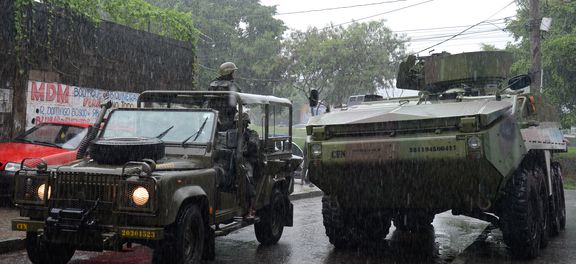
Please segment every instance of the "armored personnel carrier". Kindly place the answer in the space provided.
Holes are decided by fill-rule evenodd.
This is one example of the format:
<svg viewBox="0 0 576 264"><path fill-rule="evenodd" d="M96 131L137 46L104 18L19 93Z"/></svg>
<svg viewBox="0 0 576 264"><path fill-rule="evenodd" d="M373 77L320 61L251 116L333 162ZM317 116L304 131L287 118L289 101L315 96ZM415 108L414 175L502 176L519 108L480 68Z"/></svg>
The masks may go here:
<svg viewBox="0 0 576 264"><path fill-rule="evenodd" d="M411 56L401 64L397 82L399 88L418 90L419 96L378 100L347 107L311 118L307 126L307 153L308 171L311 181L325 192L322 211L327 236L336 249L384 239L392 223L397 229L414 232L431 227L435 214L448 210L457 215L464 215L488 221L501 228L506 242L514 256L521 258L534 258L547 243L549 235L557 235L564 227L566 222L561 170L560 165L554 161L554 153L566 151L567 147L558 128L552 108L543 97L529 92L530 78L525 75L508 78L512 57L506 52L476 52L451 55L446 53L422 58ZM317 104L317 93L311 93L311 105Z"/></svg>
<svg viewBox="0 0 576 264"><path fill-rule="evenodd" d="M33 263L67 263L76 250L100 251L105 250L118 250L136 243L154 248L153 263L198 263L203 259L214 259L215 237L253 224L257 240L263 245L274 244L279 240L285 226L292 226L293 207L288 198L293 189L294 172L303 160L291 154L291 129L277 122L284 119L291 126L292 105L288 99L275 97L224 91L149 91L140 95L137 108L116 109L111 111L103 124L95 124L90 135L96 137L85 145L88 155L70 164L57 167L48 167L40 161L24 161L15 178L15 202L20 209L21 217L12 221L12 229L25 231L28 256ZM223 128L219 110L227 107L239 112L233 127ZM248 128L259 132L254 139L245 136ZM256 140L255 149L246 148L247 140ZM99 119L103 119L105 106ZM255 217L249 213L255 209ZM282 128L282 136L277 136Z"/></svg>

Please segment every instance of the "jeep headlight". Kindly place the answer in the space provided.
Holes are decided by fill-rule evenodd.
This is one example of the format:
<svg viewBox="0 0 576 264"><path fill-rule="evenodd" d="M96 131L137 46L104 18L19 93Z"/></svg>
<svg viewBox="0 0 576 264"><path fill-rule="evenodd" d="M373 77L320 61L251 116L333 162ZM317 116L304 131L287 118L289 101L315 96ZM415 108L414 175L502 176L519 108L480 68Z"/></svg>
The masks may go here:
<svg viewBox="0 0 576 264"><path fill-rule="evenodd" d="M46 193L46 184L42 184L38 187L37 192L38 198L42 201L43 201ZM47 192L47 198L50 199L51 193L51 189L52 188L48 187Z"/></svg>
<svg viewBox="0 0 576 264"><path fill-rule="evenodd" d="M471 136L470 138L469 136L467 143L468 141L468 147L474 150L479 150L482 145L481 139L479 137L475 136Z"/></svg>
<svg viewBox="0 0 576 264"><path fill-rule="evenodd" d="M320 158L320 157L322 153L322 148L320 144L312 144L311 147L311 153L313 158Z"/></svg>
<svg viewBox="0 0 576 264"><path fill-rule="evenodd" d="M6 171L10 171L14 172L20 170L21 168L21 164L19 163L15 163L9 162L7 163L6 164L4 170Z"/></svg>
<svg viewBox="0 0 576 264"><path fill-rule="evenodd" d="M147 189L141 186L134 189L134 190L132 194L132 200L136 205L141 206L145 205L149 201L150 195Z"/></svg>

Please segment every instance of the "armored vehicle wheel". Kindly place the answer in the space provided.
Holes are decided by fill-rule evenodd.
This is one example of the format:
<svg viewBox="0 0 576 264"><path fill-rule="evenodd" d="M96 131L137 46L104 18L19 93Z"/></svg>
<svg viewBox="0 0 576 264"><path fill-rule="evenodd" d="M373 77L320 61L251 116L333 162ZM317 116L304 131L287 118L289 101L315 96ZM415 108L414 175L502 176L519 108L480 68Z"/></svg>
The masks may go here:
<svg viewBox="0 0 576 264"><path fill-rule="evenodd" d="M419 232L427 230L430 230L433 221L435 216L435 214L423 211L407 211L409 212L398 213L394 219L394 226L398 229L402 231Z"/></svg>
<svg viewBox="0 0 576 264"><path fill-rule="evenodd" d="M551 224L549 229L551 236L555 236L559 234L565 227L566 219L566 214L563 185L561 167L559 163L555 162L551 165L552 179L552 186L553 192L552 199L551 203L553 210L550 210L549 218L551 219Z"/></svg>
<svg viewBox="0 0 576 264"><path fill-rule="evenodd" d="M262 245L271 245L277 243L282 235L285 223L285 217L287 213L287 207L286 202L287 198L279 189L274 189L270 201L269 205L259 210L257 214L260 219L254 226L256 238Z"/></svg>
<svg viewBox="0 0 576 264"><path fill-rule="evenodd" d="M334 245L336 249L344 249L350 247L354 245L354 241L350 235L346 225L346 221L344 211L340 207L337 200L335 198L325 195L324 195L322 199L322 207L323 223L326 231L326 235L328 236L330 243Z"/></svg>
<svg viewBox="0 0 576 264"><path fill-rule="evenodd" d="M28 256L31 262L35 264L53 264L68 263L74 254L75 250L72 246L63 244L58 244L50 243L46 241L36 232L26 232L26 248Z"/></svg>
<svg viewBox="0 0 576 264"><path fill-rule="evenodd" d="M510 248L512 255L517 258L530 259L536 258L539 254L540 249L546 239L543 236L546 231L546 205L547 201L546 188L541 168L540 167L526 164L532 161L525 161L512 177L505 187L505 195L502 202L500 221L500 226L502 230L505 241Z"/></svg>
<svg viewBox="0 0 576 264"><path fill-rule="evenodd" d="M155 248L153 255L153 263L175 263L179 264L190 263L199 263L204 253L206 228L201 212L198 206L193 204L189 204L182 208L178 215L175 225L171 229L165 241L161 242L159 246Z"/></svg>

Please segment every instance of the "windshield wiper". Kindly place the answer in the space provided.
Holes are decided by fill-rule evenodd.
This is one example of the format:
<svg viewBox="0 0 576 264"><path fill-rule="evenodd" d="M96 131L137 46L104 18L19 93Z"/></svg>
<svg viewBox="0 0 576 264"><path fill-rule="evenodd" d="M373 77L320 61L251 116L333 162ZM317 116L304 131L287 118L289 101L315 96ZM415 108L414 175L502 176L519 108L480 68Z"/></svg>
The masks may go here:
<svg viewBox="0 0 576 264"><path fill-rule="evenodd" d="M49 142L39 141L34 141L30 143L41 145L56 147L61 148L61 146L57 144Z"/></svg>
<svg viewBox="0 0 576 264"><path fill-rule="evenodd" d="M193 137L194 137L192 141L195 141L199 136L203 130L207 122L208 118L209 117L206 117L198 130L193 134L189 137L184 140L181 144L182 144L183 147L186 142L187 142Z"/></svg>
<svg viewBox="0 0 576 264"><path fill-rule="evenodd" d="M23 138L17 138L13 141L20 142L31 143L35 143L35 141Z"/></svg>
<svg viewBox="0 0 576 264"><path fill-rule="evenodd" d="M170 130L174 128L174 126L172 126L170 127L161 133L157 136L155 137L158 139L160 139L164 137Z"/></svg>

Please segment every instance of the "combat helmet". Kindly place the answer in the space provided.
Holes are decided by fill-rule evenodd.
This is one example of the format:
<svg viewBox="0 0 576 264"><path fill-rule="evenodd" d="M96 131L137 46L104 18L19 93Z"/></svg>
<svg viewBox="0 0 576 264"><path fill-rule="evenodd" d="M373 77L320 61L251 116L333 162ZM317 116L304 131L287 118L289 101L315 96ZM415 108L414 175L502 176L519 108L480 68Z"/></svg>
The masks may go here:
<svg viewBox="0 0 576 264"><path fill-rule="evenodd" d="M244 112L242 114L241 112L243 122L247 124L251 123L250 118L248 113ZM234 117L234 122L237 122L239 118L239 113L236 113Z"/></svg>
<svg viewBox="0 0 576 264"><path fill-rule="evenodd" d="M224 76L228 75L232 73L236 70L238 69L234 63L232 62L226 62L222 64L221 64L219 68L219 72L220 76Z"/></svg>

